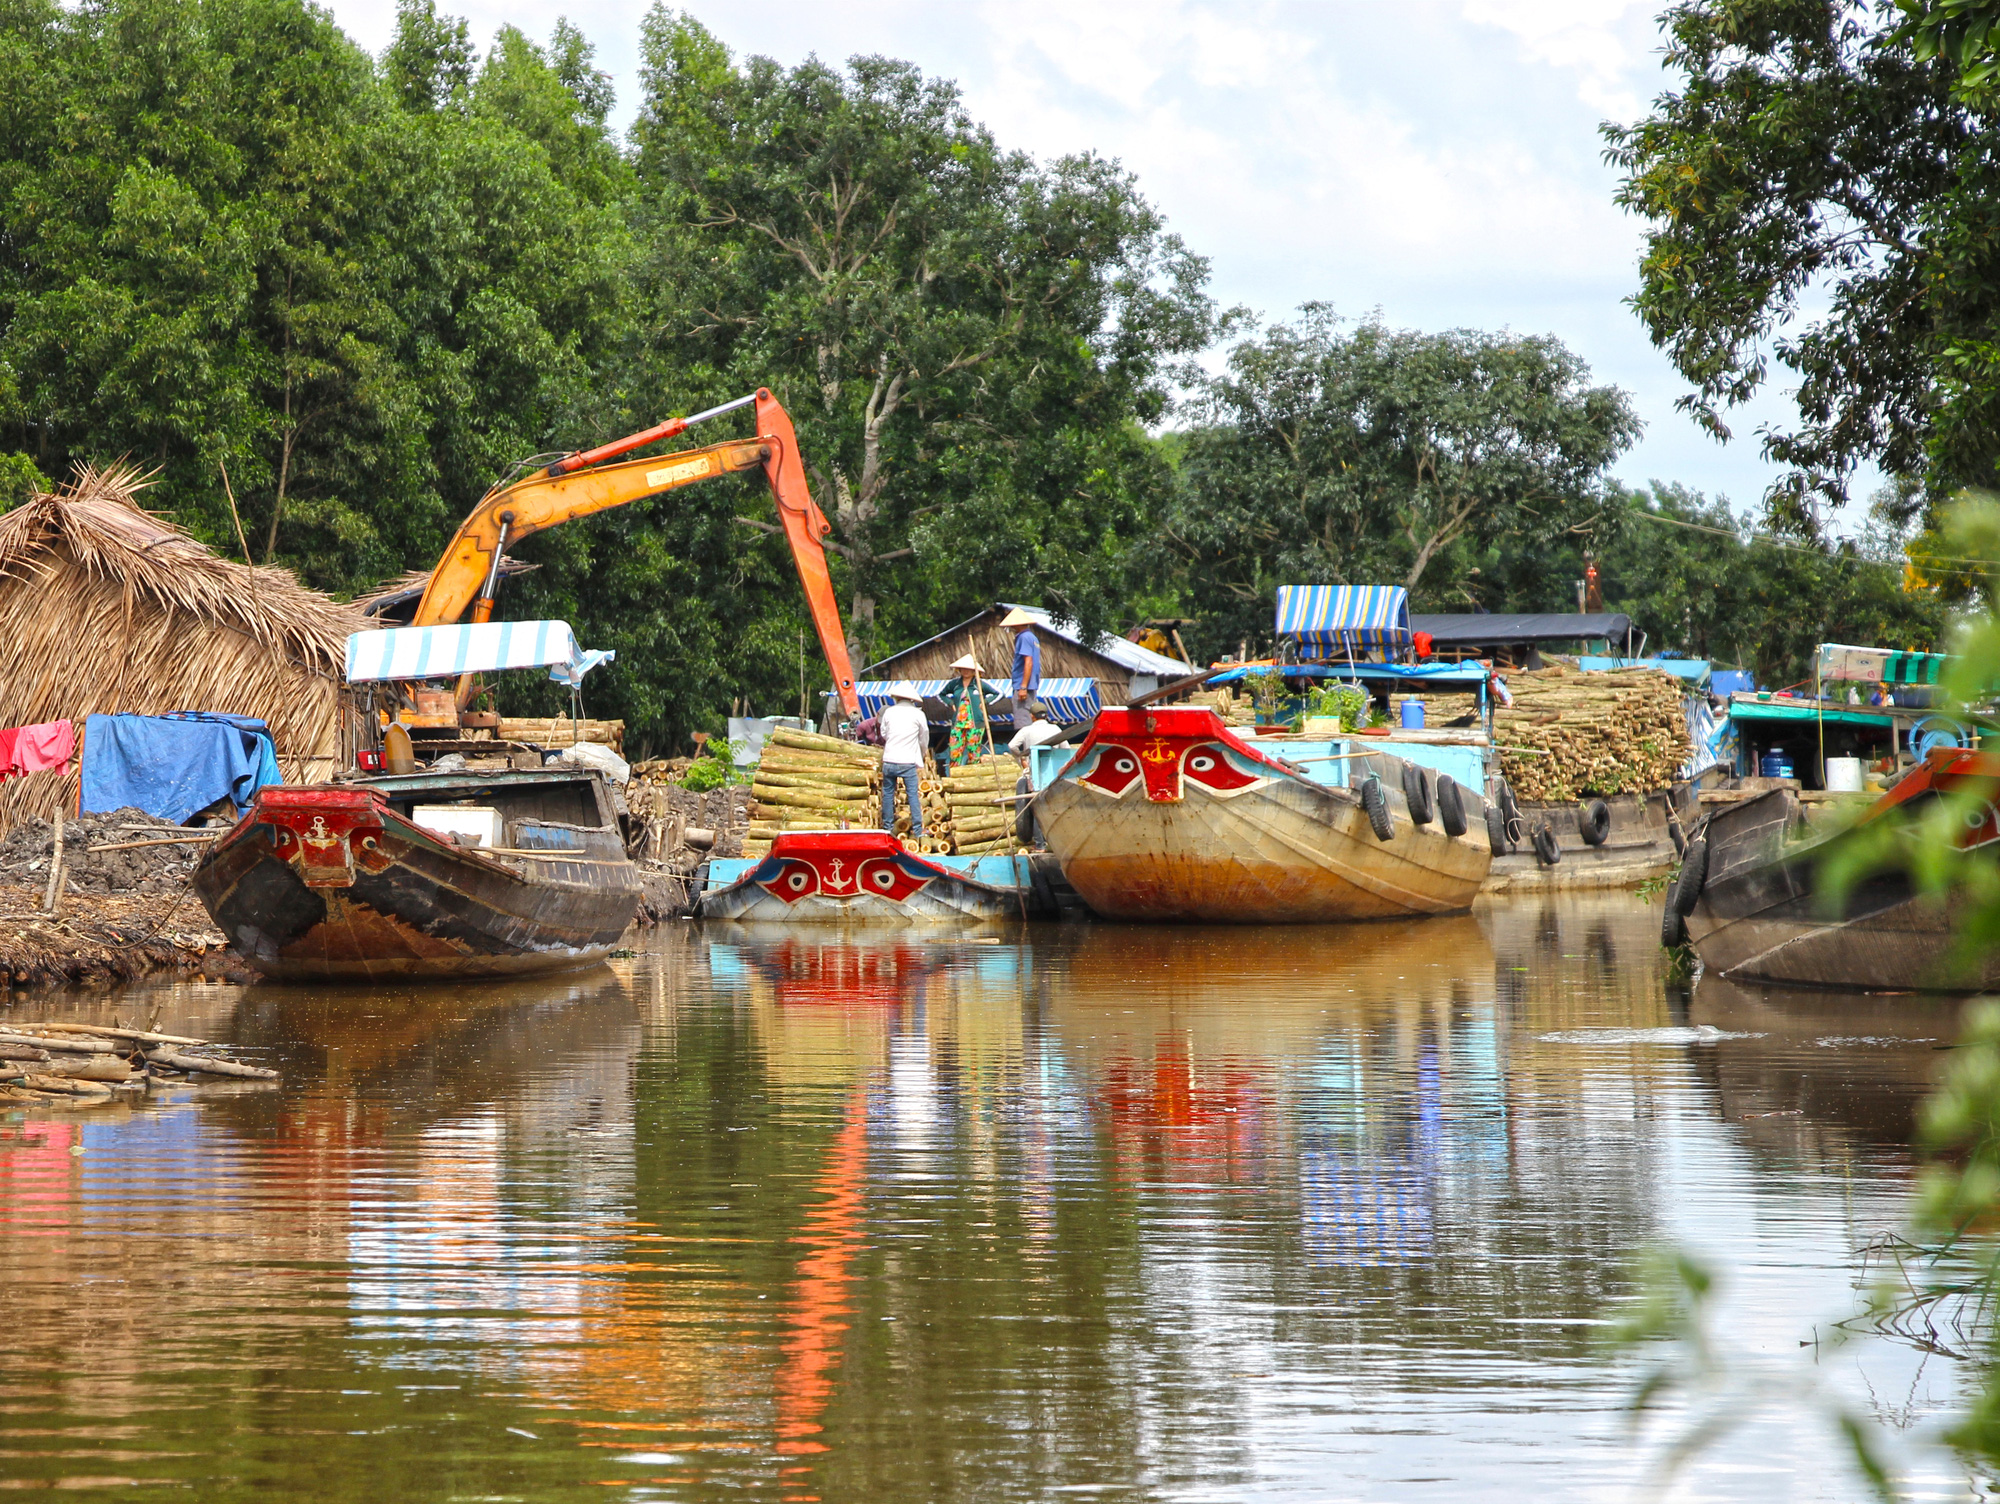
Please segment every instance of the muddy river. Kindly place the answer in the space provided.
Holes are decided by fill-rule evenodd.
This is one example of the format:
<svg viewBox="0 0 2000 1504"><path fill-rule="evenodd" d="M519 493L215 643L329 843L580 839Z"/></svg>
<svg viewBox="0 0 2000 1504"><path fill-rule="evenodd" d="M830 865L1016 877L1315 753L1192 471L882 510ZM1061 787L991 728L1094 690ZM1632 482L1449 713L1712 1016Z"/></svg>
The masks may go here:
<svg viewBox="0 0 2000 1504"><path fill-rule="evenodd" d="M1877 1240L1901 1227L1913 1176L1912 1115L1955 1035L1954 1003L1786 994L1666 976L1654 910L1622 896L1508 901L1465 918L1345 929L1033 926L990 943L665 929L636 955L587 974L531 983L328 991L190 983L0 1004L6 1017L157 1021L284 1069L286 1082L167 1089L140 1107L0 1114L0 1486L110 1492L160 1484L204 1500L1197 1500L1608 1499L1632 1497L1689 1416L1712 1399L1739 1423L1691 1462L1670 1496L1764 1501L1862 1498L1828 1421L1841 1404L1879 1424L1915 1498L1974 1497L1969 1470L1934 1438L1969 1380L1951 1358L1879 1336L1842 1342ZM1635 1429L1625 1408L1646 1370L1685 1348L1620 1349L1605 1340L1645 1249L1678 1246L1714 1272L1711 1386Z"/></svg>

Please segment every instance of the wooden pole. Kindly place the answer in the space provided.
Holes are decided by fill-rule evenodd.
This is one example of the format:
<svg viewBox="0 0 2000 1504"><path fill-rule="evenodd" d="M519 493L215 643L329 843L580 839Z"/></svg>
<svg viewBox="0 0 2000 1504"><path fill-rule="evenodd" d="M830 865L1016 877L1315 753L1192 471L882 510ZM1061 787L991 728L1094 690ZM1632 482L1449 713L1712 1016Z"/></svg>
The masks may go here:
<svg viewBox="0 0 2000 1504"><path fill-rule="evenodd" d="M60 882L64 858L65 811L59 799L55 815L55 837L49 878L43 906L45 912L55 914L60 896Z"/></svg>

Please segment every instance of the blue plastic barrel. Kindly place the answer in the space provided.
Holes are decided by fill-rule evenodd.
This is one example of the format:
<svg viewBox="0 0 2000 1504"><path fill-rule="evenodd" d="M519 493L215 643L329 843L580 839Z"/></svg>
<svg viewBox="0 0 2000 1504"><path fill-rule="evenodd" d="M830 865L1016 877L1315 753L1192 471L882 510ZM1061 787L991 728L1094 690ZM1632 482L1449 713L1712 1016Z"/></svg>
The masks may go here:
<svg viewBox="0 0 2000 1504"><path fill-rule="evenodd" d="M1401 726L1406 729L1422 729L1425 725L1425 707L1422 701L1413 697L1404 699L1401 706Z"/></svg>

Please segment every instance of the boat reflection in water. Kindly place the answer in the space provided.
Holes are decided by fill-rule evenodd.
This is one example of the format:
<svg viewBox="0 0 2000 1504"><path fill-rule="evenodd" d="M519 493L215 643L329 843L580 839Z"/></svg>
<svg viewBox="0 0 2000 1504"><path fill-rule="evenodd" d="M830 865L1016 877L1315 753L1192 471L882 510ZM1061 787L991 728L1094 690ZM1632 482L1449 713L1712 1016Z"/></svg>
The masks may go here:
<svg viewBox="0 0 2000 1504"><path fill-rule="evenodd" d="M293 988L158 987L106 1004L276 1052L285 1090L164 1105L70 1141L0 1153L0 1275L15 1299L16 1408L0 1413L0 1442L22 1478L253 1479L268 1491L313 1495L325 1476L364 1478L375 1497L431 1497L444 1458L456 1493L578 1498L609 1484L676 1497L969 1498L1244 1496L1406 1495L1412 1477L1459 1496L1597 1498L1630 1490L1641 1458L1604 1440L1605 1406L1634 1380L1595 1336L1649 1241L1692 1234L1738 1257L1739 1322L1778 1350L1851 1301L1856 1230L1900 1218L1908 1155L1895 1140L1930 1045L1828 1044L1892 1033L1864 1016L1795 1013L1763 994L1669 993L1650 909L1630 897L1550 897L1452 918L1315 928L1012 926L994 938L676 927L600 972L464 995L416 987L370 995L366 1012ZM1792 1419L1746 1434L1756 1465L1806 1471L1818 1442ZM1842 1176L1823 1175L1782 1133L1846 1156ZM111 1422L131 1436L115 1469L90 1450ZM1761 1038L1688 1045L1690 1021ZM1868 1375L1904 1393L1910 1376L1890 1363Z"/></svg>

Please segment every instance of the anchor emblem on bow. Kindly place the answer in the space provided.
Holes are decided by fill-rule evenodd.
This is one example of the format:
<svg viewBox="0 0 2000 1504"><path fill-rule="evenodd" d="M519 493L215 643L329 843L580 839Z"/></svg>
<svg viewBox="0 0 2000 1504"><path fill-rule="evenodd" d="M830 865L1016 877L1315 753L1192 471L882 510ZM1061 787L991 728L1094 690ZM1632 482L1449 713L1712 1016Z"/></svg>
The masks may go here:
<svg viewBox="0 0 2000 1504"><path fill-rule="evenodd" d="M843 877L844 861L839 858L833 858L829 864L830 873L829 890L838 891L843 888L850 885L849 880Z"/></svg>
<svg viewBox="0 0 2000 1504"><path fill-rule="evenodd" d="M1140 755L1145 761L1158 765L1168 764L1174 761L1177 755L1164 738L1155 737Z"/></svg>
<svg viewBox="0 0 2000 1504"><path fill-rule="evenodd" d="M304 838L309 844L322 847L338 844L340 837L327 831L324 816L314 815L310 831L305 833Z"/></svg>

